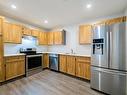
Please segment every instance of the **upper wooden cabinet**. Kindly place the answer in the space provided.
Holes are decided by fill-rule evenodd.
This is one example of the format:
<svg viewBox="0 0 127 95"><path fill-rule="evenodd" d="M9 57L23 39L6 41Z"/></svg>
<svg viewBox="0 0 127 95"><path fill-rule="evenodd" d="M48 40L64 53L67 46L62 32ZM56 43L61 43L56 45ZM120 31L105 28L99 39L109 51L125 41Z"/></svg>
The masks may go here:
<svg viewBox="0 0 127 95"><path fill-rule="evenodd" d="M66 32L64 31L51 31L53 32L49 32L48 31L47 36L48 45L61 45L66 44L65 38L66 40L65 36L66 38Z"/></svg>
<svg viewBox="0 0 127 95"><path fill-rule="evenodd" d="M47 32L44 32L40 31L39 34L38 39L39 37L39 45L47 45Z"/></svg>
<svg viewBox="0 0 127 95"><path fill-rule="evenodd" d="M56 31L58 32L54 32L54 44L56 45L60 45L65 44L65 31Z"/></svg>
<svg viewBox="0 0 127 95"><path fill-rule="evenodd" d="M13 24L12 28L12 32L13 34L12 33L13 37L13 43L21 43L22 41L22 26L20 25Z"/></svg>
<svg viewBox="0 0 127 95"><path fill-rule="evenodd" d="M3 36L4 42L9 43L13 42L12 41L12 37L13 39L12 34L12 24L7 22L4 22L3 27Z"/></svg>
<svg viewBox="0 0 127 95"><path fill-rule="evenodd" d="M3 34L4 42L7 43L17 43L15 44L21 43L22 35L22 26L21 25L13 24L12 24L8 22L4 22L3 27Z"/></svg>
<svg viewBox="0 0 127 95"><path fill-rule="evenodd" d="M67 56L67 74L74 75L74 77L76 73L75 69L76 71L76 61L74 56Z"/></svg>
<svg viewBox="0 0 127 95"><path fill-rule="evenodd" d="M39 31L37 30L31 30L32 34L31 35L35 37L38 37L39 35Z"/></svg>
<svg viewBox="0 0 127 95"><path fill-rule="evenodd" d="M3 28L3 17L0 17L0 35L2 35L3 31L2 32Z"/></svg>
<svg viewBox="0 0 127 95"><path fill-rule="evenodd" d="M92 38L92 26L90 25L80 25L79 28L79 43L82 44L91 44Z"/></svg>
<svg viewBox="0 0 127 95"><path fill-rule="evenodd" d="M47 32L47 42L48 40L47 44L49 45L53 45L54 43L54 39L53 32Z"/></svg>
<svg viewBox="0 0 127 95"><path fill-rule="evenodd" d="M59 60L59 68L60 72L62 72L66 73L67 71L67 56L65 55L60 55Z"/></svg>
<svg viewBox="0 0 127 95"><path fill-rule="evenodd" d="M23 27L22 29L23 35L26 35L31 36L32 34L32 30L26 27Z"/></svg>

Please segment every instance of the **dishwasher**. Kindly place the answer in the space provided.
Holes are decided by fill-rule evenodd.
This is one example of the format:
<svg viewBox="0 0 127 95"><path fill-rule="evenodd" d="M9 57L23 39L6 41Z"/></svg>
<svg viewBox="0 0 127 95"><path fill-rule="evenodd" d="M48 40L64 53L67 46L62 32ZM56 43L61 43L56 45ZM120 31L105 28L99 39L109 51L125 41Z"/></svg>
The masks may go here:
<svg viewBox="0 0 127 95"><path fill-rule="evenodd" d="M57 54L49 54L49 65L50 69L55 71L59 71L59 55Z"/></svg>

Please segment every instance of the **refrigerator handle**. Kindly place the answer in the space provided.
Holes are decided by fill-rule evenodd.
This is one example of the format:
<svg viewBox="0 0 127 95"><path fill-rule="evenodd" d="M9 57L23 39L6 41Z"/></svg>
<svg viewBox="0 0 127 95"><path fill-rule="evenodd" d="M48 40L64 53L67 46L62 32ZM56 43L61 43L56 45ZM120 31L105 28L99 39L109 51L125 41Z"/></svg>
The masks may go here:
<svg viewBox="0 0 127 95"><path fill-rule="evenodd" d="M108 30L107 32L107 43L106 41L107 45L107 58L108 66L109 68L110 58L110 34Z"/></svg>
<svg viewBox="0 0 127 95"><path fill-rule="evenodd" d="M112 74L115 75L126 76L127 74L127 73L114 72L112 71L104 70L96 69L95 71L102 73Z"/></svg>
<svg viewBox="0 0 127 95"><path fill-rule="evenodd" d="M112 44L113 44L112 40L113 42L112 37L112 31L110 29L110 39L109 37L110 42L108 43L110 43L109 48L110 49L109 52L109 58L110 56L109 61L109 66L110 68L112 61L111 63L112 55Z"/></svg>

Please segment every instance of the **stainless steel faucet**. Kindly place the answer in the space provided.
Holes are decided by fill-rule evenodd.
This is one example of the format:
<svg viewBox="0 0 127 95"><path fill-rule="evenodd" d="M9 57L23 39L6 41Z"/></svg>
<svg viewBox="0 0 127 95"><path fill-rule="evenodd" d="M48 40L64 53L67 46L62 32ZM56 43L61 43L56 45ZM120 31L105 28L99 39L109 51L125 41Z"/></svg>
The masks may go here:
<svg viewBox="0 0 127 95"><path fill-rule="evenodd" d="M71 54L75 53L74 52L72 48L71 50Z"/></svg>

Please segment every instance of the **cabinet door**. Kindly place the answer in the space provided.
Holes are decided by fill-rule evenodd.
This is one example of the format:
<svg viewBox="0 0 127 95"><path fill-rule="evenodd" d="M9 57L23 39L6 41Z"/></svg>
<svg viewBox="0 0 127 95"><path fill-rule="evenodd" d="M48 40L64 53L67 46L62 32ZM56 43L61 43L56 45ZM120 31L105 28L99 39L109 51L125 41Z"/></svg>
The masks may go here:
<svg viewBox="0 0 127 95"><path fill-rule="evenodd" d="M85 68L86 70L84 62L76 62L76 76L78 77L85 78Z"/></svg>
<svg viewBox="0 0 127 95"><path fill-rule="evenodd" d="M12 37L13 40L12 41L13 43L17 43L17 44L22 42L22 26L20 25L13 24L12 29L12 34L11 34L13 38Z"/></svg>
<svg viewBox="0 0 127 95"><path fill-rule="evenodd" d="M90 74L91 76L90 69L90 63L86 62L85 66L86 65L85 67L86 69L85 77L86 75L86 79L90 80Z"/></svg>
<svg viewBox="0 0 127 95"><path fill-rule="evenodd" d="M39 32L39 45L47 45L47 32Z"/></svg>
<svg viewBox="0 0 127 95"><path fill-rule="evenodd" d="M16 77L17 75L17 63L15 62L8 62L10 63L6 63L6 80L8 80Z"/></svg>
<svg viewBox="0 0 127 95"><path fill-rule="evenodd" d="M12 24L7 22L4 22L3 27L3 38L5 43L10 43L14 40L11 39L13 39L12 30Z"/></svg>
<svg viewBox="0 0 127 95"><path fill-rule="evenodd" d="M25 61L26 60L17 62L17 76L24 75L25 73ZM24 59L25 59L25 58L24 57Z"/></svg>
<svg viewBox="0 0 127 95"><path fill-rule="evenodd" d="M67 56L67 73L71 75L75 75L76 71L74 70L76 69L75 66L76 68L75 64L76 66L75 61L75 57L71 56Z"/></svg>
<svg viewBox="0 0 127 95"><path fill-rule="evenodd" d="M0 82L3 82L5 79L5 66L3 60L3 39L1 35L0 36ZM0 25L0 27L1 27L1 26Z"/></svg>
<svg viewBox="0 0 127 95"><path fill-rule="evenodd" d="M37 30L32 30L32 36L38 37L39 35L39 31Z"/></svg>
<svg viewBox="0 0 127 95"><path fill-rule="evenodd" d="M76 76L82 78L90 80L90 58L88 57L77 57L76 60Z"/></svg>
<svg viewBox="0 0 127 95"><path fill-rule="evenodd" d="M92 36L92 29L91 25L81 25L79 28L79 43L82 44L91 44Z"/></svg>
<svg viewBox="0 0 127 95"><path fill-rule="evenodd" d="M66 55L60 55L59 60L60 63L59 64L60 71L66 73L67 71L67 59Z"/></svg>
<svg viewBox="0 0 127 95"><path fill-rule="evenodd" d="M48 45L53 45L54 43L54 41L53 32L49 32L47 33L48 35L47 34L48 39L47 37L48 43Z"/></svg>
<svg viewBox="0 0 127 95"><path fill-rule="evenodd" d="M32 35L32 33L31 29L27 28L28 27L23 27L23 35L27 35L30 36Z"/></svg>
<svg viewBox="0 0 127 95"><path fill-rule="evenodd" d="M42 64L43 68L49 68L49 55L47 54L43 54L43 60Z"/></svg>
<svg viewBox="0 0 127 95"><path fill-rule="evenodd" d="M64 43L64 34L63 36L64 32L60 31L57 32L54 32L54 44L59 45L65 44Z"/></svg>
<svg viewBox="0 0 127 95"><path fill-rule="evenodd" d="M3 20L4 19L0 18L0 35L2 35L2 33L3 31L2 32L3 26L2 28L3 24Z"/></svg>

